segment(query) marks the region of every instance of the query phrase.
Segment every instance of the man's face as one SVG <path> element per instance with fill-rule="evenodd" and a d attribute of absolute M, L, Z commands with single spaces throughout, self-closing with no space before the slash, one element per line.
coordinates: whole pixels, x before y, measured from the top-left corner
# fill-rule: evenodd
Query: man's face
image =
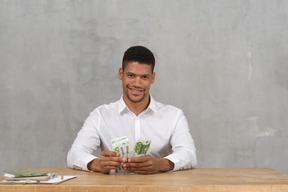
<path fill-rule="evenodd" d="M 132 102 L 134 103 L 138 103 L 144 100 L 145 99 L 149 99 L 149 94 L 150 86 L 154 81 L 155 77 L 155 73 L 153 72 L 152 74 L 152 66 L 150 65 L 144 64 L 140 64 L 137 62 L 128 62 L 124 70 L 121 67 L 119 70 L 118 76 L 121 81 L 122 79 L 123 93 L 124 100 L 127 99 Z"/>

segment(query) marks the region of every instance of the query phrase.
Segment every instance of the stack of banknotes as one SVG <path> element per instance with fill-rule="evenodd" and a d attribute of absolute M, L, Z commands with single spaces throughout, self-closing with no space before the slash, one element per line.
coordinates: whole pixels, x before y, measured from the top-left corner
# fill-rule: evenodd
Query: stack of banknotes
<path fill-rule="evenodd" d="M 123 136 L 125 137 L 118 138 L 111 140 L 111 142 L 113 150 L 114 151 L 119 153 L 121 157 L 132 158 L 145 156 L 147 152 L 149 149 L 151 143 L 151 139 L 138 139 L 136 143 L 131 143 L 127 136 Z"/>
<path fill-rule="evenodd" d="M 126 159 L 126 163 L 128 160 L 128 158 L 133 158 L 145 156 L 147 152 L 149 149 L 151 143 L 151 139 L 138 139 L 136 143 L 130 142 L 129 138 L 126 136 L 125 136 L 111 140 L 111 142 L 113 150 L 114 151 L 119 153 L 120 157 L 125 157 Z M 109 174 L 131 174 L 127 171 L 124 171 L 121 166 L 116 170 L 112 170 Z"/>

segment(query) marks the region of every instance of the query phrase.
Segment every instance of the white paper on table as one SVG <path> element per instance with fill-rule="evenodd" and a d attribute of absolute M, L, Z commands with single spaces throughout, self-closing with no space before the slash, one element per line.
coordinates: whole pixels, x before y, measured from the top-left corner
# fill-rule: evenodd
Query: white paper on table
<path fill-rule="evenodd" d="M 41 181 L 38 183 L 51 184 L 61 182 L 74 178 L 76 178 L 76 176 L 63 176 L 63 179 L 61 179 L 61 176 L 58 176 L 58 177 L 51 179 L 47 181 Z"/>
<path fill-rule="evenodd" d="M 61 179 L 61 176 L 57 176 L 59 177 L 56 177 L 47 181 L 39 181 L 36 183 L 29 181 L 21 180 L 23 181 L 8 181 L 4 180 L 0 182 L 1 183 L 18 183 L 22 184 L 20 183 L 27 184 L 53 184 L 63 182 L 70 179 L 75 178 L 77 177 L 75 176 L 63 176 L 63 179 Z"/>

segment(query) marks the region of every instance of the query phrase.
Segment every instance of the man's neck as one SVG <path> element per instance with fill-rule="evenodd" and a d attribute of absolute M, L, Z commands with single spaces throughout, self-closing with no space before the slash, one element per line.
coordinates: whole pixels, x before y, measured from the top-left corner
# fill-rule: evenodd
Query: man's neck
<path fill-rule="evenodd" d="M 131 101 L 127 98 L 123 97 L 123 99 L 125 103 L 131 112 L 132 112 L 137 116 L 142 112 L 149 106 L 150 100 L 150 96 L 146 98 L 145 97 L 143 101 L 136 103 Z"/>

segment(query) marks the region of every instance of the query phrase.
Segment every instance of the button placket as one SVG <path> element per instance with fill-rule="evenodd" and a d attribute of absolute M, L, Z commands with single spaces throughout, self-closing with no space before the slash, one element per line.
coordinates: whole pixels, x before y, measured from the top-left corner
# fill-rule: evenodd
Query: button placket
<path fill-rule="evenodd" d="M 141 118 L 137 117 L 135 119 L 135 142 L 139 139 L 141 134 L 140 125 L 140 119 Z"/>

